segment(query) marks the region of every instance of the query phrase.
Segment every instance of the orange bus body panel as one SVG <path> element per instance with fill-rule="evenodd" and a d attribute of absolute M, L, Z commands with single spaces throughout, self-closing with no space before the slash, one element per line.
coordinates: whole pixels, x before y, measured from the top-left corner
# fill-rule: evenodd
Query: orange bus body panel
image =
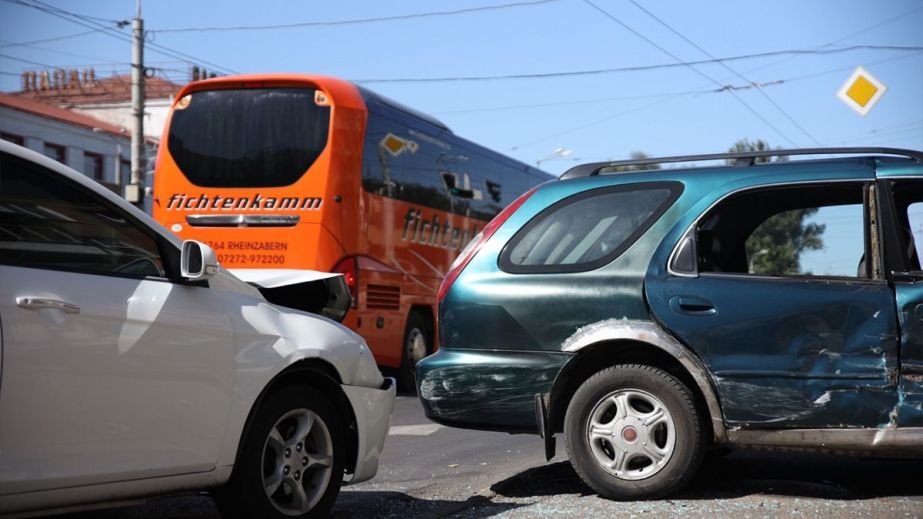
<path fill-rule="evenodd" d="M 232 269 L 253 268 L 306 269 L 332 272 L 343 258 L 350 258 L 358 264 L 357 301 L 342 322 L 362 335 L 368 342 L 380 366 L 395 367 L 401 366 L 405 327 L 412 309 L 427 314 L 435 350 L 436 293 L 440 282 L 460 250 L 485 225 L 484 221 L 366 191 L 363 187 L 363 158 L 369 110 L 357 86 L 339 79 L 315 75 L 261 74 L 217 78 L 191 83 L 179 91 L 165 126 L 165 134 L 158 154 L 154 184 L 153 217 L 184 239 L 202 240 L 214 249 L 222 266 Z M 169 151 L 168 140 L 173 119 L 185 97 L 200 91 L 288 88 L 309 87 L 323 93 L 330 108 L 329 131 L 324 149 L 298 180 L 282 187 L 198 187 L 186 177 Z M 228 226 L 190 225 L 191 220 L 216 216 L 298 217 L 297 224 L 281 226 Z"/>
<path fill-rule="evenodd" d="M 209 244 L 214 248 L 222 265 L 227 268 L 285 268 L 329 271 L 348 249 L 354 250 L 359 217 L 360 185 L 348 175 L 327 175 L 328 171 L 359 171 L 361 167 L 362 142 L 366 113 L 364 102 L 353 85 L 338 79 L 316 76 L 274 74 L 218 78 L 192 83 L 183 88 L 176 97 L 174 107 L 185 95 L 202 90 L 239 89 L 248 84 L 260 84 L 273 87 L 314 87 L 327 93 L 333 101 L 332 124 L 326 147 L 304 175 L 292 185 L 268 188 L 203 188 L 195 185 L 185 177 L 169 152 L 165 141 L 159 148 L 154 186 L 153 217 L 184 239 L 195 239 Z M 295 227 L 193 227 L 187 224 L 186 216 L 229 213 L 263 215 L 267 212 L 237 207 L 253 205 L 255 194 L 266 200 L 297 199 L 299 205 L 308 205 L 311 209 L 295 212 L 281 209 L 271 214 L 290 214 L 301 218 Z M 191 207 L 183 210 L 176 210 L 177 202 Z M 184 195 L 181 201 L 175 198 L 171 208 L 171 196 Z M 165 127 L 169 129 L 173 114 L 172 110 Z M 217 200 L 218 209 L 214 209 L 215 196 L 221 197 Z M 229 208 L 222 206 L 229 200 Z M 200 203 L 207 199 L 211 204 Z M 335 202 L 338 195 L 342 202 Z"/>

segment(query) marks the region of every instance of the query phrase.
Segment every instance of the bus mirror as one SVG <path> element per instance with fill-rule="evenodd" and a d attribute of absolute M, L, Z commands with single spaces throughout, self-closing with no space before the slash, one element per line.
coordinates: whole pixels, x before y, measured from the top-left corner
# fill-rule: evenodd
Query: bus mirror
<path fill-rule="evenodd" d="M 183 242 L 180 261 L 181 265 L 181 276 L 185 279 L 191 281 L 199 281 L 209 279 L 217 273 L 218 269 L 218 262 L 214 251 L 206 244 L 193 240 L 187 240 Z"/>

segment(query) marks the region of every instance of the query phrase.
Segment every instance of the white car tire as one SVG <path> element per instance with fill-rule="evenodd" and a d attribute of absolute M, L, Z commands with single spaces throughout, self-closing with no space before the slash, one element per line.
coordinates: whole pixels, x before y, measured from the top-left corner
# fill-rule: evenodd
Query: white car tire
<path fill-rule="evenodd" d="M 223 517 L 232 518 L 257 517 L 266 518 L 305 518 L 328 517 L 342 485 L 345 448 L 345 428 L 342 419 L 325 395 L 313 388 L 301 385 L 288 385 L 270 393 L 262 401 L 243 441 L 238 463 L 228 484 L 214 494 Z"/>

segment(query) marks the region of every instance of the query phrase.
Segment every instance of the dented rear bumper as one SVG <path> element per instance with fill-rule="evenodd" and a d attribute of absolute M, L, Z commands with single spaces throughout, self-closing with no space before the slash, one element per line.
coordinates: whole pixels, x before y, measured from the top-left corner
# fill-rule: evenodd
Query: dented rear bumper
<path fill-rule="evenodd" d="M 457 427 L 539 434 L 534 407 L 535 394 L 549 392 L 556 377 L 571 355 L 567 353 L 546 352 L 442 349 L 417 364 L 418 394 L 427 417 L 436 422 Z"/>

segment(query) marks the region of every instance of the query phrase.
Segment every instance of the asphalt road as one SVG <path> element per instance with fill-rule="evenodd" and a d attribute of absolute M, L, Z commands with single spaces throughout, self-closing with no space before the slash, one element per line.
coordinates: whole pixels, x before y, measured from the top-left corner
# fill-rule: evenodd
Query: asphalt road
<path fill-rule="evenodd" d="M 537 436 L 460 430 L 440 426 L 427 421 L 415 397 L 401 396 L 397 401 L 390 434 L 384 450 L 378 475 L 373 480 L 342 489 L 333 513 L 336 518 L 391 517 L 395 518 L 490 517 L 518 518 L 553 517 L 753 517 L 842 517 L 923 518 L 923 461 L 885 461 L 821 455 L 741 451 L 722 457 L 709 458 L 689 488 L 670 499 L 638 502 L 610 502 L 596 497 L 580 480 L 566 460 L 560 440 L 558 457 L 545 464 L 542 443 Z M 150 519 L 215 519 L 219 517 L 210 499 L 204 495 L 154 499 L 142 505 L 64 516 L 70 519 Z"/>

